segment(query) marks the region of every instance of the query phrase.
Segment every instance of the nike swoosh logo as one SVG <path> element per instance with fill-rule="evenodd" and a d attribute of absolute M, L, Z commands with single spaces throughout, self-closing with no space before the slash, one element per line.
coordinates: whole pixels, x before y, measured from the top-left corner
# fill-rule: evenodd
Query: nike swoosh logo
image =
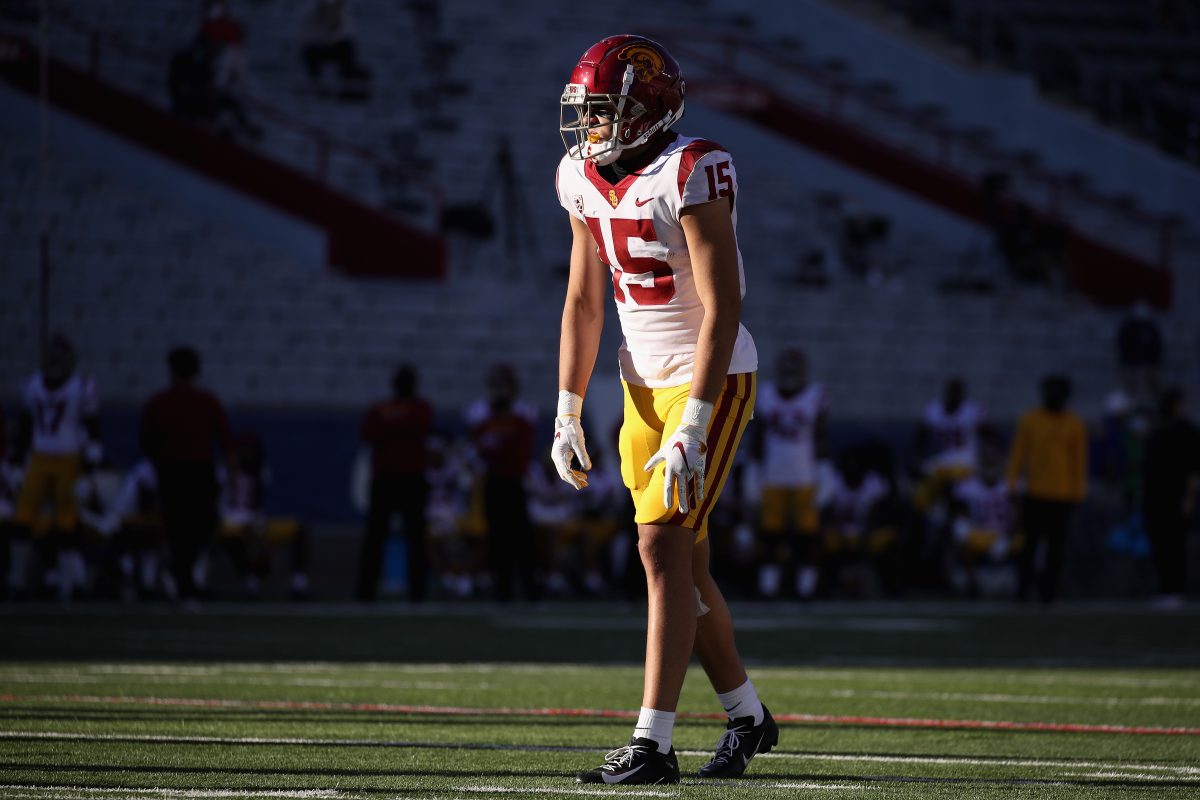
<path fill-rule="evenodd" d="M 613 784 L 618 783 L 635 774 L 643 768 L 646 764 L 641 764 L 634 768 L 623 773 L 603 773 L 603 779 L 605 783 Z"/>
<path fill-rule="evenodd" d="M 654 197 L 643 200 L 639 199 L 635 200 L 635 206 L 640 207 L 652 201 Z"/>
<path fill-rule="evenodd" d="M 685 450 L 681 442 L 674 442 L 674 447 L 679 451 L 683 460 L 685 469 L 690 470 Z"/>

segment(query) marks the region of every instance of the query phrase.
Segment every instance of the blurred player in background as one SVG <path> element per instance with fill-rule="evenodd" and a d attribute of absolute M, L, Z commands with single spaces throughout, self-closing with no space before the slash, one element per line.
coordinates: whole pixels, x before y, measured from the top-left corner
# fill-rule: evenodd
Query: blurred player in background
<path fill-rule="evenodd" d="M 293 600 L 306 600 L 310 591 L 307 570 L 308 534 L 303 524 L 296 518 L 267 516 L 265 505 L 266 497 L 272 478 L 263 443 L 257 434 L 244 432 L 234 438 L 235 453 L 230 468 L 219 473 L 221 487 L 219 540 L 237 570 L 245 591 L 251 597 L 257 597 L 261 588 L 261 578 L 270 571 L 271 552 L 274 548 L 287 546 L 290 556 L 290 592 Z"/>
<path fill-rule="evenodd" d="M 941 399 L 931 401 L 925 410 L 918 431 L 917 450 L 924 458 L 923 468 L 924 478 L 917 490 L 916 506 L 927 513 L 947 498 L 954 484 L 970 476 L 976 469 L 978 433 L 987 416 L 984 408 L 968 398 L 966 384 L 961 378 L 954 378 L 946 382 Z"/>
<path fill-rule="evenodd" d="M 603 765 L 577 775 L 578 782 L 617 784 L 678 783 L 679 769 L 672 742 L 676 709 L 690 657 L 696 653 L 730 719 L 712 760 L 698 772 L 703 778 L 740 776 L 752 757 L 775 746 L 779 732 L 748 678 L 735 645 L 730 611 L 710 574 L 706 519 L 723 486 L 754 404 L 757 357 L 753 341 L 739 321 L 744 280 L 736 238 L 736 175 L 729 153 L 711 141 L 678 135 L 669 129 L 682 117 L 684 84 L 677 62 L 656 42 L 628 35 L 607 38 L 588 49 L 577 63 L 562 94 L 560 128 L 567 151 L 556 173 L 559 201 L 570 216 L 573 241 L 560 341 L 559 393 L 553 454 L 561 478 L 579 490 L 587 486 L 590 462 L 580 421 L 583 401 L 597 356 L 607 290 L 614 293 L 624 338 L 619 354 L 626 409 L 619 439 L 622 477 L 635 502 L 640 554 L 647 576 L 649 615 L 642 709 L 630 743 L 609 753 Z"/>
<path fill-rule="evenodd" d="M 1145 478 L 1142 491 L 1142 507 L 1159 582 L 1156 605 L 1165 610 L 1175 610 L 1182 606 L 1187 583 L 1187 532 L 1194 521 L 1197 499 L 1200 495 L 1200 431 L 1185 415 L 1185 397 L 1179 388 L 1169 388 L 1160 399 L 1160 421 L 1148 437 L 1145 455 Z"/>
<path fill-rule="evenodd" d="M 958 483 L 953 490 L 953 515 L 951 544 L 948 549 L 950 581 L 955 588 L 974 598 L 982 593 L 981 574 L 988 566 L 1009 566 L 1011 556 L 1020 549 L 1021 537 L 1014 537 L 1012 507 L 1013 503 L 1004 475 L 1003 455 L 994 448 L 983 448 L 978 473 Z"/>
<path fill-rule="evenodd" d="M 1026 413 L 1020 420 L 1009 459 L 1007 480 L 1010 491 L 1022 495 L 1021 524 L 1027 541 L 1021 554 L 1018 596 L 1026 600 L 1035 586 L 1042 602 L 1048 604 L 1055 599 L 1072 513 L 1085 497 L 1087 468 L 1087 431 L 1083 420 L 1067 408 L 1072 388 L 1069 379 L 1060 375 L 1048 375 L 1041 382 L 1041 406 Z"/>
<path fill-rule="evenodd" d="M 232 456 L 232 438 L 225 409 L 217 397 L 197 384 L 201 363 L 199 354 L 190 347 L 177 347 L 170 351 L 167 358 L 172 385 L 150 398 L 143 411 L 140 432 L 141 449 L 154 465 L 163 517 L 171 559 L 172 594 L 189 610 L 198 600 L 195 572 L 198 557 L 206 550 L 216 530 L 218 519 L 217 457 L 228 461 Z"/>
<path fill-rule="evenodd" d="M 138 598 L 150 599 L 159 595 L 162 589 L 161 578 L 162 555 L 165 545 L 165 532 L 155 469 L 150 459 L 142 458 L 125 475 L 111 513 L 117 525 L 116 544 L 119 571 L 122 582 L 122 598 L 128 602 Z"/>
<path fill-rule="evenodd" d="M 539 571 L 541 554 L 530 518 L 525 482 L 533 456 L 533 424 L 535 412 L 532 406 L 519 398 L 519 385 L 515 371 L 510 364 L 498 363 L 490 368 L 487 377 L 487 397 L 476 402 L 467 411 L 467 420 L 476 452 L 482 465 L 483 506 L 487 532 L 487 556 L 497 599 L 505 603 L 513 599 L 516 581 L 519 577 L 525 597 L 530 600 L 541 599 Z"/>
<path fill-rule="evenodd" d="M 16 458 L 20 463 L 29 454 L 15 516 L 18 540 L 32 535 L 36 553 L 57 578 L 57 591 L 60 601 L 67 601 L 82 584 L 85 571 L 78 537 L 79 513 L 76 488 L 84 463 L 98 463 L 103 455 L 99 435 L 98 401 L 93 378 L 76 370 L 77 358 L 73 344 L 61 334 L 52 337 L 46 348 L 41 369 L 30 377 L 24 388 L 25 409 L 17 439 Z M 29 547 L 15 547 L 12 574 L 16 589 L 20 589 L 28 567 Z"/>
<path fill-rule="evenodd" d="M 359 561 L 356 596 L 361 602 L 372 602 L 376 599 L 386 543 L 393 517 L 398 514 L 402 521 L 407 550 L 407 578 L 409 599 L 415 602 L 424 601 L 427 592 L 428 552 L 427 510 L 429 499 L 429 485 L 426 474 L 429 464 L 429 439 L 432 432 L 434 413 L 431 404 L 417 394 L 418 375 L 410 364 L 400 364 L 393 373 L 391 398 L 371 406 L 363 417 L 360 436 L 370 450 L 371 474 L 366 529 Z"/>
<path fill-rule="evenodd" d="M 861 597 L 867 593 L 867 581 L 872 573 L 888 594 L 894 594 L 897 586 L 897 551 L 899 540 L 899 526 L 893 489 L 886 476 L 874 468 L 866 446 L 847 448 L 839 457 L 836 471 L 830 476 L 832 485 L 824 488 L 827 503 L 823 516 L 825 563 L 822 581 L 828 584 L 822 592 L 843 589 L 852 597 Z"/>
<path fill-rule="evenodd" d="M 799 598 L 808 599 L 816 592 L 821 549 L 819 510 L 816 503 L 818 449 L 822 447 L 827 426 L 829 401 L 823 385 L 808 382 L 807 360 L 803 352 L 790 348 L 779 355 L 776 368 L 776 381 L 766 383 L 759 394 L 755 413 L 758 424 L 757 450 L 761 464 L 761 510 L 759 522 L 764 559 L 759 571 L 759 593 L 772 598 L 779 593 L 781 577 L 787 573 Z"/>

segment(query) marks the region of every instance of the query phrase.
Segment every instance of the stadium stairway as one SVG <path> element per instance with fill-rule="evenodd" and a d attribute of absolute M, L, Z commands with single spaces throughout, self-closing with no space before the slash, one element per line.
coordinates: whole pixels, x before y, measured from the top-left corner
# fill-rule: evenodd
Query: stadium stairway
<path fill-rule="evenodd" d="M 388 13 L 380 2 L 356 2 L 362 58 L 376 74 L 374 97 L 360 106 L 313 93 L 302 78 L 293 26 L 301 3 L 277 1 L 237 6 L 249 32 L 248 57 L 259 88 L 288 115 L 323 124 L 366 149 L 390 147 L 399 132 L 416 131 L 413 150 L 449 203 L 485 203 L 503 228 L 511 213 L 525 236 L 511 250 L 503 239 L 454 242 L 450 276 L 444 283 L 355 281 L 321 271 L 251 236 L 215 223 L 178 198 L 155 195 L 81 152 L 54 152 L 48 193 L 53 207 L 54 324 L 79 338 L 108 403 L 135 404 L 162 383 L 161 351 L 171 342 L 192 341 L 206 353 L 208 381 L 234 406 L 357 410 L 385 389 L 387 374 L 398 359 L 412 360 L 422 372 L 424 390 L 444 408 L 456 409 L 478 395 L 490 359 L 511 361 L 534 401 L 554 397 L 554 352 L 568 233 L 550 186 L 561 148 L 552 122 L 565 68 L 589 42 L 634 19 L 650 27 L 712 14 L 703 3 L 671 2 L 647 10 L 631 2 L 569 10 L 527 0 L 499 8 L 456 2 L 439 4 L 440 21 L 432 31 L 418 28 L 413 15 Z M 1062 369 L 1076 378 L 1080 407 L 1094 415 L 1116 380 L 1112 342 L 1119 315 L 1059 291 L 1004 284 L 994 295 L 942 295 L 934 287 L 984 234 L 843 171 L 817 185 L 804 172 L 816 159 L 792 144 L 788 164 L 761 154 L 748 124 L 695 104 L 688 123 L 735 149 L 743 185 L 740 231 L 748 275 L 746 319 L 767 365 L 783 346 L 803 345 L 812 355 L 814 376 L 829 385 L 839 417 L 864 421 L 912 419 L 949 375 L 962 375 L 998 418 L 1011 419 L 1033 401 L 1037 376 Z M 835 274 L 826 289 L 805 288 L 794 280 L 801 231 L 815 227 L 808 202 L 816 192 L 848 188 L 866 207 L 897 219 L 893 242 L 881 257 L 905 266 L 875 286 Z M 14 246 L 5 253 L 3 317 L 9 342 L 34 342 L 36 212 L 27 199 L 35 178 L 35 141 L 6 138 L 4 163 L 25 165 L 6 174 L 2 209 Z M 195 24 L 192 2 L 155 2 L 138 15 L 114 0 L 97 0 L 85 9 L 96 24 L 121 26 L 125 36 L 166 54 L 185 40 Z M 105 78 L 162 100 L 164 65 L 106 52 L 100 66 Z M 1180 314 L 1165 317 L 1169 377 L 1191 384 L 1197 356 L 1194 330 Z M 0 360 L 0 380 L 9 388 L 33 366 L 32 351 L 10 348 Z M 517 192 L 496 189 L 494 154 L 502 136 L 511 144 Z M 265 144 L 302 167 L 314 154 L 270 124 Z M 55 52 L 84 63 L 89 41 L 80 31 L 55 29 Z M 331 172 L 350 189 L 357 173 L 364 197 L 375 199 L 371 173 L 357 172 L 351 159 Z M 433 109 L 418 105 L 413 97 L 437 97 Z M 603 352 L 616 345 L 611 318 Z"/>

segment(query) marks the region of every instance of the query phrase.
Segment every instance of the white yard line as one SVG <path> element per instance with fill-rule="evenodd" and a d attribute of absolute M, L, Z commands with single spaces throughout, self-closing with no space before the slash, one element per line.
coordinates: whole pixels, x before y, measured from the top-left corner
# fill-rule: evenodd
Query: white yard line
<path fill-rule="evenodd" d="M 1200 698 L 1154 697 L 1085 697 L 1065 695 L 1033 695 L 990 693 L 936 692 L 886 691 L 870 690 L 836 689 L 822 692 L 814 692 L 813 696 L 835 698 L 860 698 L 906 700 L 925 700 L 961 702 L 1070 705 L 1096 705 L 1107 706 L 1130 705 L 1166 706 L 1173 705 L 1200 705 Z M 781 693 L 787 694 L 788 690 L 784 687 Z"/>
<path fill-rule="evenodd" d="M 678 793 L 673 791 L 608 787 L 593 789 L 586 789 L 540 786 L 528 787 L 475 786 L 465 785 L 454 787 L 448 791 L 482 794 L 498 794 L 523 793 L 586 796 L 648 797 L 663 798 L 677 797 Z"/>
<path fill-rule="evenodd" d="M 756 782 L 755 786 L 765 788 L 813 790 L 839 791 L 856 790 L 874 790 L 879 787 L 862 784 L 835 784 L 808 782 L 779 782 L 781 783 L 760 784 Z"/>
<path fill-rule="evenodd" d="M 1008 758 L 1004 757 L 934 756 L 804 753 L 778 753 L 772 752 L 757 757 L 768 759 L 794 759 L 839 762 L 920 764 L 931 765 L 955 765 L 1094 769 L 1132 769 L 1150 771 L 1160 771 L 1169 775 L 1200 778 L 1200 767 L 1181 765 L 1165 765 L 1148 763 Z M 708 751 L 695 751 L 696 754 L 706 754 Z"/>
<path fill-rule="evenodd" d="M 183 798 L 286 798 L 290 800 L 340 800 L 353 796 L 331 789 L 289 790 L 188 789 L 154 788 L 112 788 L 51 785 L 0 784 L 0 790 L 18 792 L 37 792 L 39 797 L 48 794 L 72 796 L 87 795 L 109 796 L 114 795 Z"/>
<path fill-rule="evenodd" d="M 795 753 L 771 752 L 757 758 L 838 762 L 937 765 L 951 765 L 1050 768 L 1074 770 L 1116 770 L 1139 771 L 1159 779 L 1166 777 L 1194 777 L 1200 780 L 1200 766 L 1160 764 L 1141 762 L 962 756 L 929 756 L 803 752 Z M 458 749 L 454 743 L 396 741 L 369 739 L 335 739 L 331 738 L 132 735 L 101 733 L 69 733 L 38 731 L 26 732 L 9 730 L 0 732 L 0 739 L 33 739 L 75 741 L 104 741 L 164 743 L 237 744 L 295 746 L 411 747 L 433 749 Z M 537 752 L 545 751 L 592 752 L 594 748 L 550 745 L 472 744 L 463 747 L 473 749 Z M 679 755 L 694 757 L 711 756 L 711 750 L 679 750 Z"/>
<path fill-rule="evenodd" d="M 329 673 L 336 676 L 347 672 L 387 672 L 409 674 L 489 674 L 501 672 L 532 674 L 551 674 L 567 672 L 585 672 L 597 669 L 597 665 L 577 663 L 556 664 L 506 663 L 451 664 L 447 663 L 424 664 L 371 662 L 356 663 L 350 666 L 337 662 L 296 662 L 280 663 L 220 662 L 202 665 L 152 664 L 97 664 L 82 666 L 57 666 L 44 668 L 29 666 L 0 666 L 0 680 L 13 675 L 44 674 L 49 675 L 214 676 L 254 673 L 311 675 L 315 673 Z M 899 669 L 866 672 L 862 669 L 841 669 L 765 666 L 752 670 L 764 678 L 794 678 L 805 681 L 829 681 L 860 685 L 865 681 L 923 683 L 944 683 L 947 677 L 957 675 L 957 670 Z M 982 677 L 986 682 L 1007 685 L 1078 685 L 1131 688 L 1178 688 L 1200 690 L 1200 678 L 1185 677 L 1144 677 L 1075 675 L 1030 674 L 985 670 Z"/>
<path fill-rule="evenodd" d="M 147 674 L 136 676 L 139 684 L 172 685 L 249 685 L 336 688 L 371 688 L 413 690 L 441 690 L 486 689 L 494 688 L 494 684 L 487 682 L 414 681 L 341 679 L 333 678 L 292 678 L 202 674 L 193 675 L 185 674 L 176 675 Z M 114 682 L 112 677 L 98 675 L 41 673 L 33 672 L 24 674 L 0 674 L 0 683 L 43 684 L 110 684 Z"/>

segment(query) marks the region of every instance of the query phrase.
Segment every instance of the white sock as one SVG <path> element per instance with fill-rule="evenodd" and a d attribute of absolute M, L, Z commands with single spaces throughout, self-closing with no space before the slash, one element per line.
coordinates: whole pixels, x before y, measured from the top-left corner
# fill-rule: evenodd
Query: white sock
<path fill-rule="evenodd" d="M 817 587 L 819 575 L 817 568 L 810 566 L 804 566 L 799 569 L 796 579 L 796 590 L 798 595 L 802 598 L 809 598 L 814 594 Z"/>
<path fill-rule="evenodd" d="M 751 680 L 747 679 L 742 685 L 728 692 L 722 693 L 717 693 L 717 697 L 730 719 L 752 716 L 755 726 L 762 724 L 764 717 L 763 707 L 759 699 Z"/>
<path fill-rule="evenodd" d="M 653 740 L 657 745 L 660 753 L 666 753 L 670 751 L 672 744 L 672 736 L 676 713 L 657 710 L 645 707 L 641 707 L 638 720 L 633 734 L 635 738 L 644 738 Z"/>

